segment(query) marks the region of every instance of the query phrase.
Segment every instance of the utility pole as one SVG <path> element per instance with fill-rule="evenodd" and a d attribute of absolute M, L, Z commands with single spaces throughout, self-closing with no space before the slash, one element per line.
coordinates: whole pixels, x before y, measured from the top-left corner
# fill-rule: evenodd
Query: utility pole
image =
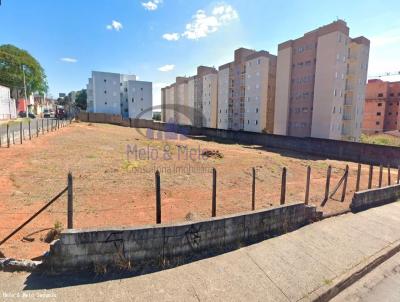
<path fill-rule="evenodd" d="M 28 106 L 27 101 L 26 86 L 26 81 L 25 76 L 24 65 L 21 65 L 23 73 L 23 77 L 24 89 L 24 93 L 26 108 L 26 116 L 28 119 L 29 114 L 28 116 Z"/>

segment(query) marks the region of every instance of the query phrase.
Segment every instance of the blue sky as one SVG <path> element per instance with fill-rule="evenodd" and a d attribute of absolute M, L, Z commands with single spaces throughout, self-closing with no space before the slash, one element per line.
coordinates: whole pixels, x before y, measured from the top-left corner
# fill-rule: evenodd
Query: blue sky
<path fill-rule="evenodd" d="M 59 93 L 84 88 L 92 70 L 137 74 L 141 80 L 152 81 L 154 86 L 154 100 L 157 105 L 160 101 L 159 87 L 172 83 L 177 75 L 193 75 L 198 65 L 218 66 L 232 60 L 234 48 L 243 47 L 267 50 L 276 55 L 278 43 L 303 35 L 306 32 L 340 18 L 348 22 L 351 37 L 363 35 L 371 40 L 371 46 L 369 74 L 373 75 L 400 70 L 400 24 L 398 0 L 379 1 L 308 1 L 236 0 L 217 1 L 195 0 L 3 0 L 0 9 L 0 44 L 10 43 L 27 50 L 38 59 L 46 71 L 51 93 L 55 96 Z"/>

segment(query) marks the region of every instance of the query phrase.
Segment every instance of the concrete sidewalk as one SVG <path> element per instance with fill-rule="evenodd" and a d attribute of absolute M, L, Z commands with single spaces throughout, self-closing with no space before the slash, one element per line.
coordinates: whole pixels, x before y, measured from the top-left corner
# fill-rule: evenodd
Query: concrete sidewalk
<path fill-rule="evenodd" d="M 357 214 L 347 214 L 322 221 L 305 227 L 294 232 L 225 254 L 216 257 L 195 262 L 172 269 L 135 277 L 101 282 L 77 277 L 67 277 L 49 278 L 21 273 L 0 273 L 0 300 L 17 302 L 24 293 L 33 299 L 43 294 L 47 296 L 45 301 L 125 301 L 252 301 L 309 301 L 314 299 L 357 267 L 362 267 L 386 251 L 400 244 L 400 203 L 394 203 Z"/>

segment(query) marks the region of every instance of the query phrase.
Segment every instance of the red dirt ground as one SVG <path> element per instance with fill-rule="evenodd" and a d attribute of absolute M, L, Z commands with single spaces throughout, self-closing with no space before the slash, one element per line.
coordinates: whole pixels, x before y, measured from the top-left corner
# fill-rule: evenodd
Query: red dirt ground
<path fill-rule="evenodd" d="M 229 142 L 222 143 L 207 141 L 201 138 L 183 140 L 157 141 L 148 140 L 135 129 L 99 124 L 75 123 L 67 127 L 8 149 L 0 148 L 0 241 L 66 186 L 68 170 L 74 175 L 74 227 L 81 228 L 151 224 L 155 222 L 155 198 L 154 169 L 161 169 L 162 207 L 162 223 L 206 218 L 210 216 L 211 209 L 212 167 L 217 168 L 217 215 L 231 214 L 249 210 L 251 206 L 251 168 L 256 167 L 256 205 L 258 209 L 279 204 L 281 173 L 283 167 L 288 167 L 286 203 L 303 202 L 307 165 L 312 167 L 310 202 L 326 213 L 334 213 L 347 209 L 354 192 L 357 164 L 330 160 L 282 150 L 268 150 L 255 146 L 245 146 Z M 32 258 L 41 256 L 49 248 L 41 239 L 48 232 L 39 230 L 53 228 L 57 223 L 66 226 L 66 196 L 63 196 L 19 233 L 0 248 L 7 257 Z M 323 198 L 327 166 L 332 165 L 331 190 L 343 174 L 346 163 L 351 167 L 345 203 L 339 202 L 341 190 L 322 209 L 320 205 Z M 178 159 L 179 146 L 197 149 L 218 150 L 224 158 L 194 159 Z M 126 152 L 128 144 L 157 150 L 159 156 L 158 160 L 140 159 L 135 160 L 133 155 L 127 161 Z M 167 169 L 189 167 L 203 169 L 203 173 L 193 172 L 189 174 Z M 366 188 L 368 167 L 363 165 L 362 176 L 362 188 Z M 170 147 L 172 159 L 168 160 L 162 157 L 166 144 Z M 22 241 L 24 236 L 40 231 L 30 236 L 34 241 Z M 378 180 L 378 170 L 375 166 L 374 185 Z M 392 170 L 392 181 L 396 179 L 398 173 Z M 387 181 L 386 170 L 383 183 Z"/>

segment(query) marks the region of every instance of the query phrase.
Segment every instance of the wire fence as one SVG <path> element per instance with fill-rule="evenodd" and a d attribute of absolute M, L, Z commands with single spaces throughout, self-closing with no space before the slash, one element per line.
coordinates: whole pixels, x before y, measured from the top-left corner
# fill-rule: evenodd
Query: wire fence
<path fill-rule="evenodd" d="M 0 148 L 9 148 L 14 145 L 22 144 L 26 141 L 45 135 L 47 133 L 56 131 L 72 123 L 72 120 L 63 120 L 51 118 L 43 119 L 25 119 L 21 121 L 12 121 L 4 124 L 0 124 Z"/>

